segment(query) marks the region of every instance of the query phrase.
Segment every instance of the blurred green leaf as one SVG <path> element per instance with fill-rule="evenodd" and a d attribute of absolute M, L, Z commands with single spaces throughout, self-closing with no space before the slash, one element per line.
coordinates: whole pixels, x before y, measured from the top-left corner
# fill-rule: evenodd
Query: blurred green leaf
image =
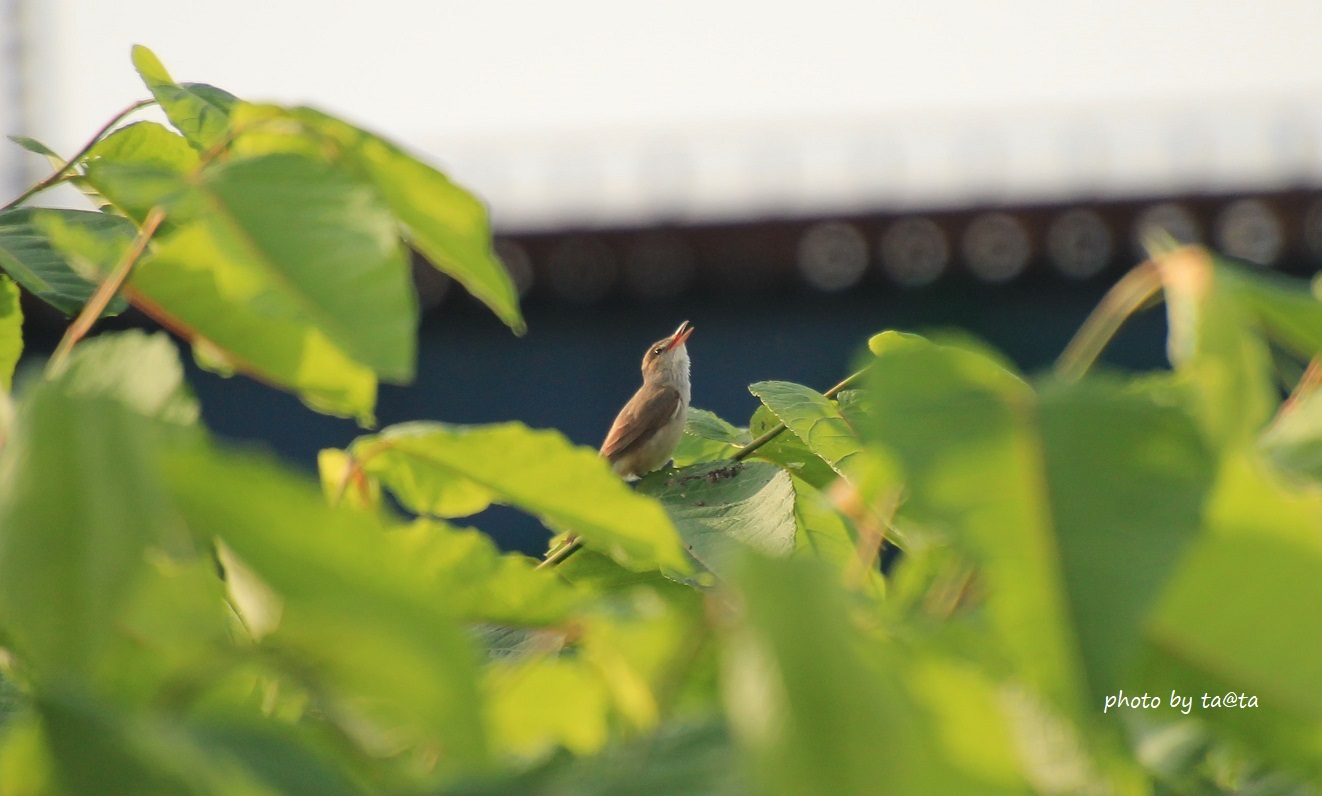
<path fill-rule="evenodd" d="M 1207 510 L 1207 533 L 1190 552 L 1168 588 L 1148 630 L 1155 645 L 1166 654 L 1225 679 L 1235 688 L 1257 696 L 1263 705 L 1310 717 L 1316 732 L 1322 730 L 1322 639 L 1315 630 L 1322 621 L 1322 500 L 1315 491 L 1293 491 L 1282 484 L 1258 462 L 1246 457 L 1225 461 Z"/>
<path fill-rule="evenodd" d="M 138 330 L 101 335 L 85 341 L 74 348 L 60 381 L 69 393 L 109 398 L 142 415 L 172 423 L 190 425 L 199 418 L 199 406 L 187 384 L 176 347 L 165 333 L 147 334 Z"/>
<path fill-rule="evenodd" d="M 449 496 L 459 489 L 483 490 L 491 500 L 511 505 L 531 513 L 554 528 L 579 533 L 587 547 L 601 550 L 630 569 L 672 568 L 683 572 L 688 566 L 677 537 L 662 508 L 653 501 L 631 491 L 593 450 L 575 446 L 557 432 L 533 430 L 517 423 L 467 427 L 417 421 L 391 427 L 376 435 L 357 439 L 349 452 L 409 509 L 426 514 L 442 494 Z"/>
<path fill-rule="evenodd" d="M 378 522 L 366 513 L 328 508 L 314 485 L 254 456 L 190 449 L 173 452 L 166 462 L 170 489 L 198 541 L 218 538 L 284 601 L 278 627 L 260 641 L 264 650 L 323 697 L 319 708 L 365 749 L 379 755 L 416 745 L 444 749 L 442 765 L 451 770 L 479 764 L 486 755 L 473 652 L 446 606 L 444 593 L 401 548 L 390 544 Z"/>
<path fill-rule="evenodd" d="M 0 267 L 26 290 L 68 315 L 76 315 L 97 286 L 80 275 L 61 251 L 54 246 L 47 233 L 47 224 L 54 223 L 80 235 L 80 240 L 91 239 L 102 241 L 131 240 L 137 232 L 133 224 L 125 219 L 97 212 L 25 208 L 0 212 Z M 127 303 L 117 296 L 108 306 L 105 315 L 114 315 L 126 309 Z"/>
<path fill-rule="evenodd" d="M 748 389 L 796 436 L 816 455 L 822 459 L 838 473 L 844 474 L 848 459 L 860 452 L 861 446 L 857 435 L 834 402 L 814 390 L 794 383 L 765 381 L 752 384 Z"/>
<path fill-rule="evenodd" d="M 1084 715 L 1084 677 L 1069 618 L 1063 571 L 1057 558 L 1039 441 L 1034 428 L 1035 399 L 1029 386 L 997 365 L 971 352 L 937 346 L 913 336 L 896 336 L 877 358 L 870 376 L 875 423 L 864 431 L 899 461 L 908 480 L 904 511 L 965 547 L 982 562 L 988 591 L 987 617 L 1022 676 L 1070 717 Z"/>
<path fill-rule="evenodd" d="M 40 155 L 46 158 L 57 168 L 63 165 L 65 161 L 49 147 L 43 143 L 31 137 L 18 135 L 10 135 L 6 138 L 31 153 Z"/>
<path fill-rule="evenodd" d="M 141 45 L 135 45 L 132 50 L 132 60 L 136 70 L 170 121 L 197 150 L 204 151 L 221 142 L 228 133 L 230 112 L 239 100 L 227 92 L 206 84 L 176 84 L 165 68 L 152 51 Z"/>
<path fill-rule="evenodd" d="M 1211 488 L 1215 462 L 1189 416 L 1179 409 L 1159 405 L 1116 384 L 1094 381 L 1070 386 L 1052 385 L 1041 392 L 1041 431 L 1052 524 L 1070 613 L 1095 705 L 1133 682 L 1132 671 L 1140 650 L 1143 623 L 1185 550 L 1200 534 L 1203 504 Z"/>
<path fill-rule="evenodd" d="M 92 669 L 115 626 L 115 618 L 135 587 L 145 565 L 144 554 L 148 547 L 179 538 L 177 521 L 155 461 L 154 432 L 149 421 L 106 399 L 68 395 L 57 383 L 48 383 L 28 394 L 18 420 L 0 455 L 0 620 L 34 670 L 50 677 Z"/>
<path fill-rule="evenodd" d="M 793 478 L 794 498 L 794 512 L 798 527 L 795 543 L 796 554 L 808 556 L 829 562 L 841 569 L 856 559 L 857 542 L 848 522 L 831 505 L 825 494 L 801 479 Z"/>
<path fill-rule="evenodd" d="M 454 529 L 433 521 L 419 520 L 407 528 L 389 532 L 390 541 L 399 546 L 419 570 L 434 581 L 444 593 L 449 611 L 464 620 L 534 626 L 551 624 L 564 620 L 583 598 L 552 571 L 535 569 L 538 561 L 517 553 L 503 554 L 488 536 L 474 529 Z"/>
<path fill-rule="evenodd" d="M 709 571 L 721 577 L 729 577 L 734 562 L 742 549 L 751 547 L 767 555 L 787 556 L 795 550 L 796 526 L 794 512 L 794 491 L 789 473 L 768 462 L 737 462 L 726 460 L 691 466 L 680 470 L 654 473 L 639 481 L 638 491 L 657 499 L 665 509 L 690 555 Z"/>
<path fill-rule="evenodd" d="M 498 662 L 489 667 L 486 673 L 489 719 L 494 744 L 503 752 L 523 759 L 536 758 L 560 745 L 578 754 L 590 754 L 600 749 L 608 739 L 609 695 L 599 673 L 578 658 L 543 657 L 513 662 Z"/>
<path fill-rule="evenodd" d="M 482 783 L 467 783 L 444 791 L 445 796 L 609 796 L 625 793 L 646 794 L 650 796 L 749 796 L 752 792 L 745 781 L 736 749 L 726 730 L 718 722 L 676 723 L 665 726 L 653 735 L 613 746 L 592 757 L 575 757 L 566 752 L 530 771 L 514 777 Z"/>
<path fill-rule="evenodd" d="M 11 391 L 13 373 L 23 350 L 23 340 L 22 331 L 23 315 L 20 303 L 20 292 L 16 284 L 6 276 L 0 275 L 0 393 L 7 393 Z"/>
<path fill-rule="evenodd" d="M 1313 390 L 1297 398 L 1288 411 L 1281 412 L 1260 436 L 1259 448 L 1273 464 L 1288 473 L 1317 482 L 1322 482 L 1322 392 Z"/>
<path fill-rule="evenodd" d="M 1322 304 L 1313 293 L 1307 281 L 1286 277 L 1259 269 L 1250 270 L 1227 263 L 1218 263 L 1217 277 L 1240 305 L 1250 313 L 1257 325 L 1268 337 L 1306 359 L 1322 352 Z"/>
<path fill-rule="evenodd" d="M 725 694 L 734 728 L 752 755 L 750 768 L 765 793 L 818 794 L 1020 793 L 1025 791 L 991 687 L 969 669 L 916 659 L 876 655 L 877 645 L 858 640 L 861 631 L 849 621 L 850 607 L 829 566 L 804 559 L 780 561 L 748 555 L 742 564 L 738 581 L 747 612 L 746 624 L 732 636 L 726 653 Z"/>

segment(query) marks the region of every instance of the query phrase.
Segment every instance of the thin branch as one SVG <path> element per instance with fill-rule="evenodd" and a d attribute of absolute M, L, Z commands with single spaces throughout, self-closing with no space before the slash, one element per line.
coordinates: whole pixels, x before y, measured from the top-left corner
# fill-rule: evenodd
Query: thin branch
<path fill-rule="evenodd" d="M 111 300 L 121 287 L 166 215 L 164 210 L 158 206 L 150 211 L 136 237 L 108 277 L 101 281 L 75 320 L 66 331 L 47 366 L 47 375 L 59 375 L 67 365 L 67 359 L 74 345 L 82 339 L 100 317 Z"/>
<path fill-rule="evenodd" d="M 742 460 L 773 439 L 786 429 L 786 425 L 782 422 L 773 426 L 764 433 L 745 446 L 739 449 L 731 458 L 736 461 Z M 826 391 L 823 395 L 829 399 L 835 397 L 841 392 L 853 386 L 867 373 L 868 369 L 864 368 L 848 377 L 838 384 Z"/>
<path fill-rule="evenodd" d="M 33 196 L 63 181 L 80 160 L 85 157 L 92 148 L 128 116 L 146 107 L 156 104 L 155 98 L 139 101 L 119 112 L 108 122 L 71 158 L 61 167 L 55 170 L 51 175 L 32 186 L 16 198 L 5 205 L 0 210 L 6 210 L 16 207 Z"/>
<path fill-rule="evenodd" d="M 547 554 L 546 558 L 537 564 L 535 569 L 541 569 L 555 566 L 577 552 L 582 546 L 581 538 L 575 534 L 571 534 L 561 545 Z"/>
<path fill-rule="evenodd" d="M 1160 272 L 1154 260 L 1148 260 L 1135 267 L 1123 277 L 1109 290 L 1078 331 L 1057 360 L 1055 367 L 1056 375 L 1067 381 L 1076 381 L 1087 372 L 1126 320 L 1149 303 L 1162 287 Z"/>

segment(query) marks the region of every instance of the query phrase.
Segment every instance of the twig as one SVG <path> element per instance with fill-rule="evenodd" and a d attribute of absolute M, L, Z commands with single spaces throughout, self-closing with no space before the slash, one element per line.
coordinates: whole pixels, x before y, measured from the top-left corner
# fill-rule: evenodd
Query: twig
<path fill-rule="evenodd" d="M 108 277 L 101 281 L 73 323 L 69 326 L 48 363 L 47 374 L 52 376 L 59 375 L 67 365 L 67 359 L 73 346 L 83 338 L 99 318 L 113 297 L 118 291 L 145 250 L 148 243 L 165 217 L 165 211 L 158 205 L 150 211 L 137 235 Z"/>
<path fill-rule="evenodd" d="M 129 115 L 143 108 L 156 104 L 155 98 L 139 101 L 119 112 L 108 122 L 71 158 L 46 178 L 35 184 L 0 209 L 7 210 L 16 207 L 33 196 L 64 180 L 80 160 L 105 136 Z"/>
<path fill-rule="evenodd" d="M 1130 271 L 1112 287 L 1085 321 L 1055 363 L 1055 374 L 1067 381 L 1076 381 L 1084 375 L 1127 319 L 1146 305 L 1160 290 L 1162 285 L 1160 272 L 1154 260 L 1147 260 Z"/>

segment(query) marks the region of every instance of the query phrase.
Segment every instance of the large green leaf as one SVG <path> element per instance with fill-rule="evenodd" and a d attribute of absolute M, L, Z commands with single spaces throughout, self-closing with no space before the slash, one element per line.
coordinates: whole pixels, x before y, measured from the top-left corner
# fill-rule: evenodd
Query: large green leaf
<path fill-rule="evenodd" d="M 1082 655 L 1094 705 L 1133 682 L 1132 672 L 1140 652 L 1144 622 L 1183 554 L 1200 533 L 1203 504 L 1211 488 L 1215 462 L 1190 417 L 1183 411 L 1157 403 L 1114 384 L 1087 382 L 1072 386 L 1051 385 L 1041 394 L 1040 421 L 1052 524 L 1073 627 Z"/>
<path fill-rule="evenodd" d="M 767 555 L 788 556 L 795 550 L 797 527 L 794 514 L 794 491 L 790 474 L 776 465 L 766 462 L 737 462 L 726 460 L 695 465 L 675 471 L 650 474 L 638 483 L 638 491 L 658 499 L 673 523 L 688 552 L 707 570 L 721 577 L 728 577 L 735 561 L 745 547 L 755 549 Z"/>
<path fill-rule="evenodd" d="M 135 45 L 131 53 L 134 67 L 171 122 L 195 148 L 205 151 L 223 140 L 228 133 L 230 113 L 239 100 L 227 92 L 206 84 L 176 84 L 153 52 L 142 45 Z"/>
<path fill-rule="evenodd" d="M 526 330 L 511 277 L 492 250 L 490 225 L 485 208 L 477 198 L 436 169 L 406 153 L 391 142 L 315 110 L 303 108 L 293 112 L 300 119 L 335 141 L 349 164 L 374 184 L 401 224 L 406 239 L 439 269 L 455 279 L 501 318 L 518 335 Z"/>
<path fill-rule="evenodd" d="M 788 382 L 765 381 L 752 384 L 749 388 L 777 418 L 815 454 L 826 462 L 838 473 L 845 474 L 848 459 L 861 451 L 861 444 L 857 434 L 843 415 L 838 405 L 818 392 L 802 385 Z"/>
<path fill-rule="evenodd" d="M 727 645 L 724 687 L 732 724 L 753 756 L 750 767 L 764 794 L 856 794 L 1025 793 L 993 686 L 966 667 L 910 656 L 880 654 L 879 645 L 859 638 L 867 632 L 850 621 L 850 606 L 834 572 L 822 563 L 804 560 L 777 561 L 748 555 L 738 578 L 748 619 Z"/>
<path fill-rule="evenodd" d="M 135 587 L 144 566 L 146 548 L 178 538 L 178 524 L 155 461 L 154 430 L 149 421 L 105 398 L 69 395 L 59 382 L 44 385 L 27 396 L 13 434 L 5 443 L 0 463 L 0 619 L 36 672 L 51 675 L 89 670 L 115 628 L 117 614 Z"/>
<path fill-rule="evenodd" d="M 197 189 L 212 212 L 166 232 L 132 274 L 128 290 L 136 304 L 193 342 L 202 362 L 238 370 L 294 391 L 314 408 L 369 421 L 375 400 L 375 373 L 390 381 L 409 381 L 413 374 L 417 310 L 407 263 L 395 237 L 393 221 L 369 189 L 319 161 L 295 155 L 275 155 L 238 161 L 205 173 Z"/>
<path fill-rule="evenodd" d="M 812 451 L 804 441 L 783 427 L 781 431 L 754 451 L 749 458 L 776 463 L 818 489 L 828 488 L 839 476 L 825 460 Z M 759 438 L 783 424 L 766 405 L 758 405 L 749 422 L 749 432 L 752 437 Z"/>
<path fill-rule="evenodd" d="M 1235 457 L 1223 463 L 1207 513 L 1208 532 L 1193 548 L 1170 583 L 1147 631 L 1157 655 L 1168 663 L 1157 671 L 1165 676 L 1154 683 L 1194 697 L 1196 709 L 1206 720 L 1230 729 L 1268 755 L 1305 765 L 1316 782 L 1322 779 L 1322 641 L 1316 629 L 1322 625 L 1322 500 L 1315 490 L 1293 491 L 1253 457 Z M 1230 691 L 1255 697 L 1257 708 L 1204 709 L 1200 699 L 1205 692 L 1218 697 Z"/>
<path fill-rule="evenodd" d="M 191 530 L 201 542 L 218 539 L 282 600 L 278 626 L 260 641 L 264 650 L 322 697 L 319 708 L 366 749 L 380 752 L 414 744 L 443 749 L 443 765 L 456 771 L 484 760 L 486 743 L 478 697 L 474 653 L 445 604 L 445 594 L 404 549 L 389 543 L 378 521 L 368 513 L 327 507 L 316 486 L 258 457 L 192 448 L 173 452 L 168 459 L 168 484 Z"/>
<path fill-rule="evenodd" d="M 16 284 L 6 276 L 0 275 L 0 393 L 7 393 L 11 390 L 13 373 L 23 350 L 22 326 L 23 316 L 20 304 L 20 292 Z"/>
<path fill-rule="evenodd" d="M 655 502 L 630 490 L 594 451 L 573 445 L 557 432 L 532 430 L 518 423 L 471 427 L 419 422 L 390 427 L 378 435 L 360 438 L 351 445 L 349 453 L 410 509 L 427 514 L 444 490 L 465 490 L 466 495 L 484 491 L 487 500 L 509 504 L 537 516 L 553 528 L 576 532 L 588 547 L 604 552 L 633 569 L 673 568 L 683 572 L 688 566 L 674 530 L 661 507 Z"/>
<path fill-rule="evenodd" d="M 69 393 L 109 398 L 145 416 L 183 425 L 194 423 L 200 414 L 198 404 L 186 382 L 176 347 L 166 334 L 131 331 L 101 335 L 75 346 L 60 381 Z"/>
<path fill-rule="evenodd" d="M 198 166 L 199 156 L 181 136 L 154 122 L 139 122 L 116 130 L 93 146 L 84 159 L 85 180 L 98 196 L 114 205 L 126 215 L 141 222 L 153 207 L 175 201 L 188 187 L 186 176 Z"/>
<path fill-rule="evenodd" d="M 80 310 L 97 286 L 78 274 L 66 256 L 52 244 L 43 222 L 56 220 L 69 228 L 98 239 L 128 241 L 137 233 L 133 224 L 125 219 L 97 212 L 25 208 L 0 212 L 0 267 L 25 289 L 68 315 L 74 315 Z M 117 296 L 108 306 L 105 314 L 112 315 L 122 311 L 128 304 Z"/>

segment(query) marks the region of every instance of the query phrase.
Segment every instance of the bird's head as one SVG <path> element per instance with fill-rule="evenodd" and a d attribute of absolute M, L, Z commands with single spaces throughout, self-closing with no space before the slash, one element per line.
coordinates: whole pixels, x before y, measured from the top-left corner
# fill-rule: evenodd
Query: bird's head
<path fill-rule="evenodd" d="M 644 381 L 648 383 L 659 382 L 665 384 L 671 384 L 682 381 L 687 384 L 689 369 L 689 358 L 685 344 L 694 329 L 687 321 L 683 321 L 673 334 L 654 343 L 649 347 L 643 359 L 642 370 Z"/>

